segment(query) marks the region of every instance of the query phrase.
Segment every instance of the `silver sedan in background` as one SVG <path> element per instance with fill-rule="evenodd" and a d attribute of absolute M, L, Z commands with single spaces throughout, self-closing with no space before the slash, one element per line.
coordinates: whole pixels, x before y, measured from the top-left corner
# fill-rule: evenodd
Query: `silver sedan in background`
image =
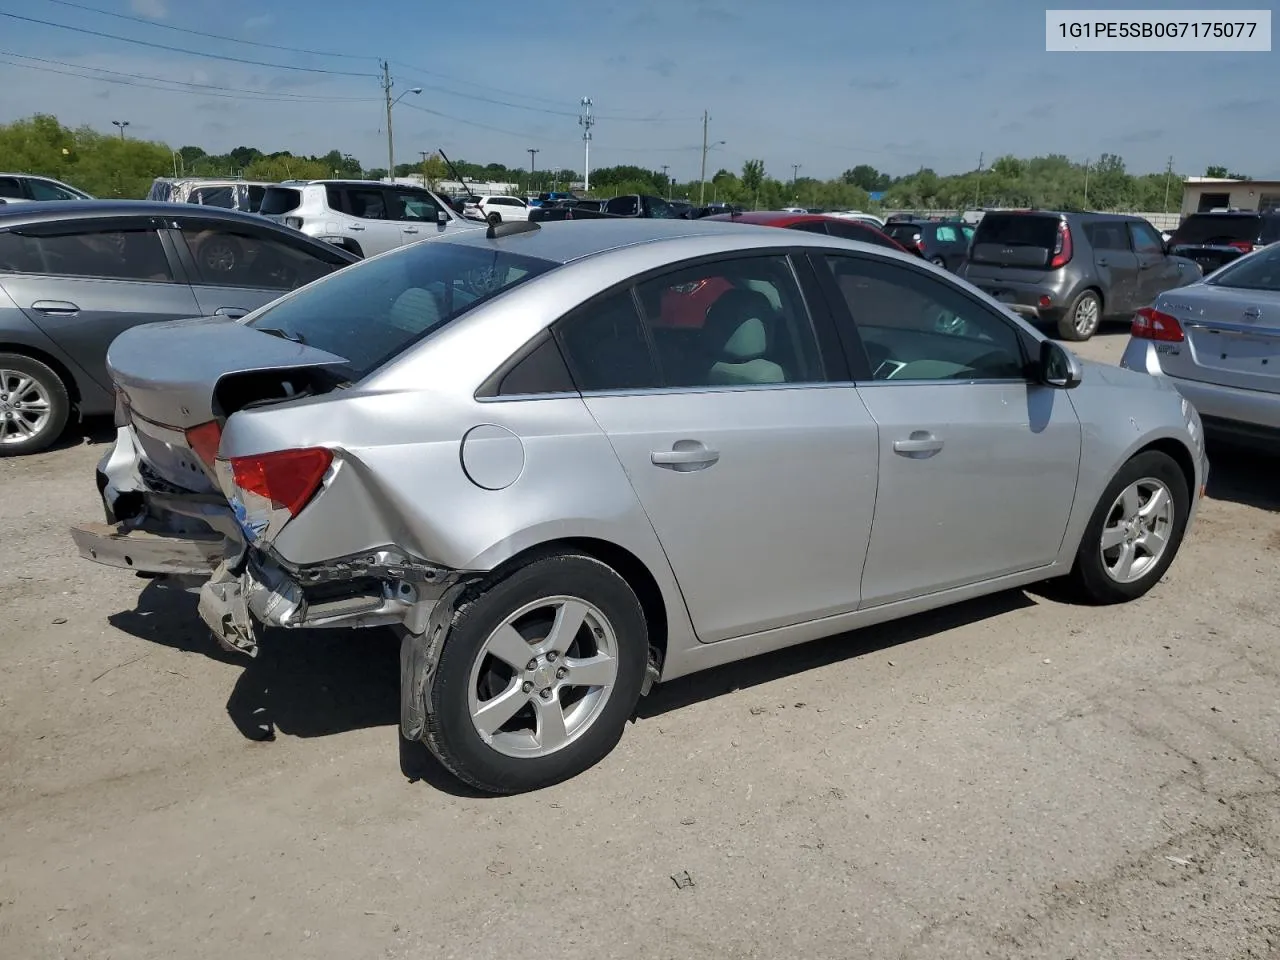
<path fill-rule="evenodd" d="M 1120 366 L 1168 378 L 1197 408 L 1209 432 L 1280 450 L 1280 245 L 1270 245 L 1238 259 L 1196 283 L 1162 293 L 1151 306 L 1138 311 Z"/>
<path fill-rule="evenodd" d="M 119 390 L 117 442 L 97 470 L 108 520 L 72 531 L 85 558 L 173 578 L 199 591 L 201 616 L 225 646 L 253 655 L 263 628 L 394 626 L 402 635 L 401 728 L 463 780 L 493 793 L 532 789 L 574 776 L 609 753 L 652 682 L 1005 589 L 1063 576 L 1084 602 L 1111 603 L 1141 597 L 1169 567 L 1197 508 L 1207 470 L 1197 415 L 1163 379 L 1082 362 L 966 283 L 902 253 L 822 235 L 687 220 L 515 223 L 413 244 L 341 271 L 237 322 L 214 318 L 134 328 L 112 344 L 108 363 Z"/>

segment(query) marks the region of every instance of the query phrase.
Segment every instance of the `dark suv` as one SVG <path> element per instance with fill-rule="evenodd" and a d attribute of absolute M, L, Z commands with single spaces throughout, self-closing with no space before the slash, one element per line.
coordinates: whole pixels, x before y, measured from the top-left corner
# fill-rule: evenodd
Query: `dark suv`
<path fill-rule="evenodd" d="M 1169 252 L 1194 260 L 1201 268 L 1206 276 L 1225 265 L 1257 248 L 1280 240 L 1280 212 L 1269 210 L 1263 213 L 1247 212 L 1198 213 L 1189 216 L 1182 222 L 1169 240 Z"/>
<path fill-rule="evenodd" d="M 955 272 L 964 264 L 974 230 L 971 226 L 958 222 L 916 221 L 897 221 L 886 224 L 884 232 L 912 252 L 943 268 Z"/>
<path fill-rule="evenodd" d="M 959 275 L 1031 321 L 1055 325 L 1061 339 L 1080 341 L 1090 339 L 1105 317 L 1129 318 L 1137 309 L 1149 305 L 1160 292 L 1200 280 L 1202 271 L 1192 260 L 1168 254 L 1159 232 L 1143 218 L 1124 215 L 1030 211 L 988 212 L 977 227 L 965 265 L 958 271 Z"/>

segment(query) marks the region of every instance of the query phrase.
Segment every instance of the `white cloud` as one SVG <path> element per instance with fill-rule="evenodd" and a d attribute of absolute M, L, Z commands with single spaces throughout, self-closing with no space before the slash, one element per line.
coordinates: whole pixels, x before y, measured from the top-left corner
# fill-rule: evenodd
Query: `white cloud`
<path fill-rule="evenodd" d="M 131 9 L 135 14 L 152 19 L 165 19 L 168 13 L 167 0 L 131 0 Z"/>

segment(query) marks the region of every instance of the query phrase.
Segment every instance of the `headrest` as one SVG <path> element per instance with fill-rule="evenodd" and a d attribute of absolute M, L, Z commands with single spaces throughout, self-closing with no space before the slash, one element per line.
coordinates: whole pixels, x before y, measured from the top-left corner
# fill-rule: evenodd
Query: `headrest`
<path fill-rule="evenodd" d="M 767 297 L 758 291 L 746 290 L 730 290 L 720 296 L 706 312 L 706 326 L 709 338 L 719 344 L 724 359 L 734 362 L 746 362 L 764 357 L 768 349 L 768 321 L 773 315 L 774 311 Z"/>

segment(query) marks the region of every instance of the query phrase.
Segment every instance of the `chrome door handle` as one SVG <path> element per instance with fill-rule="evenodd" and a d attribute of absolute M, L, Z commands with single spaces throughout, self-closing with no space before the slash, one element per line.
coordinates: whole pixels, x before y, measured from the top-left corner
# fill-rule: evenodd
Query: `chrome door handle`
<path fill-rule="evenodd" d="M 348 226 L 348 229 L 352 231 L 362 231 L 366 229 L 364 226 L 352 224 Z"/>
<path fill-rule="evenodd" d="M 47 300 L 39 300 L 32 303 L 32 309 L 42 314 L 67 316 L 77 314 L 80 309 L 76 304 L 67 301 Z"/>
<path fill-rule="evenodd" d="M 893 448 L 894 452 L 905 456 L 922 455 L 926 457 L 937 453 L 944 447 L 944 441 L 924 431 L 914 431 L 908 439 L 893 441 Z"/>
<path fill-rule="evenodd" d="M 242 308 L 228 307 L 220 307 L 214 313 L 214 315 L 235 319 L 239 319 L 248 315 L 249 311 Z"/>
<path fill-rule="evenodd" d="M 404 233 L 410 233 L 415 234 L 419 232 L 417 228 L 413 227 L 407 227 L 402 229 Z"/>
<path fill-rule="evenodd" d="M 691 468 L 701 468 L 708 467 L 716 463 L 720 457 L 719 452 L 700 444 L 693 446 L 682 446 L 678 444 L 670 450 L 662 451 L 652 451 L 650 457 L 654 465 L 678 469 L 682 467 Z"/>

